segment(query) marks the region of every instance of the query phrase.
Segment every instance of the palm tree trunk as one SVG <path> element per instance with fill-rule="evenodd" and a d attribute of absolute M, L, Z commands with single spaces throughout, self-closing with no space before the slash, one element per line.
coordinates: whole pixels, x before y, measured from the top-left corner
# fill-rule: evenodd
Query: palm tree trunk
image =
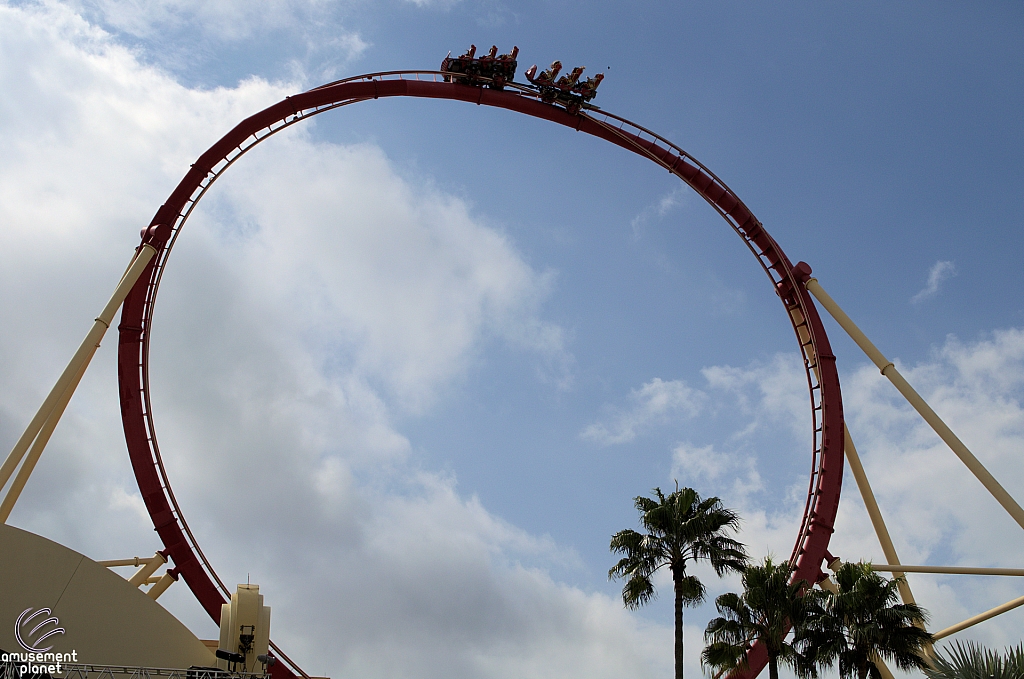
<path fill-rule="evenodd" d="M 675 679 L 683 679 L 683 594 L 680 581 L 677 578 L 674 583 L 675 605 Z"/>
<path fill-rule="evenodd" d="M 769 675 L 770 679 L 779 679 L 778 661 L 778 657 L 775 655 L 769 655 Z"/>

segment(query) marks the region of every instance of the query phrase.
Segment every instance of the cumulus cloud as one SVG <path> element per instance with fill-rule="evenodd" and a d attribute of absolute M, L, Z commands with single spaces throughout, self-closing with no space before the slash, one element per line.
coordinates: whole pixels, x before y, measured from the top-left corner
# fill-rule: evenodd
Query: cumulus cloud
<path fill-rule="evenodd" d="M 152 0 L 143 4 L 132 0 L 74 0 L 71 5 L 85 15 L 93 18 L 105 25 L 138 37 L 151 37 L 158 31 L 190 30 L 210 38 L 231 41 L 244 39 L 273 30 L 305 30 L 328 21 L 334 11 L 345 8 L 349 3 L 326 0 L 226 0 L 215 3 L 208 3 L 197 0 Z M 354 33 L 340 32 L 341 36 L 334 46 L 345 48 L 351 56 L 358 56 L 367 45 Z"/>
<path fill-rule="evenodd" d="M 704 394 L 689 387 L 685 382 L 678 380 L 665 381 L 659 378 L 655 378 L 629 393 L 629 400 L 633 402 L 633 406 L 627 410 L 620 410 L 614 413 L 607 422 L 596 422 L 586 427 L 580 434 L 582 438 L 594 441 L 602 445 L 609 445 L 631 441 L 640 433 L 652 426 L 678 416 L 693 417 L 700 411 Z"/>
<path fill-rule="evenodd" d="M 657 218 L 663 218 L 683 204 L 687 196 L 685 187 L 675 187 L 646 208 L 633 218 L 630 223 L 631 230 L 634 238 L 641 238 L 644 226 L 651 220 Z"/>
<path fill-rule="evenodd" d="M 950 261 L 937 261 L 930 269 L 925 287 L 911 298 L 911 303 L 918 303 L 935 295 L 939 290 L 943 282 L 956 275 L 956 269 L 954 263 Z"/>
<path fill-rule="evenodd" d="M 998 566 L 1019 562 L 1019 547 L 1024 534 L 956 457 L 874 369 L 865 366 L 846 379 L 845 390 L 849 426 L 903 564 Z M 929 361 L 913 366 L 900 366 L 901 371 L 1018 502 L 1024 500 L 1020 472 L 1020 452 L 1024 447 L 1024 412 L 1020 405 L 1024 389 L 1024 332 L 1013 329 L 993 333 L 989 339 L 966 344 L 950 338 Z M 918 601 L 932 612 L 936 631 L 1021 595 L 1018 586 L 1011 578 L 913 575 L 908 578 Z M 848 478 L 845 499 L 839 510 L 833 553 L 884 562 L 852 479 Z M 997 646 L 1016 642 L 1024 617 L 1019 610 L 957 635 Z"/>
<path fill-rule="evenodd" d="M 1006 566 L 1018 563 L 1023 532 L 873 365 L 863 365 L 842 376 L 846 419 L 903 564 Z M 807 478 L 777 477 L 771 473 L 807 439 L 808 401 L 801 368 L 793 356 L 779 355 L 768 363 L 754 362 L 745 366 L 712 366 L 702 371 L 708 383 L 698 391 L 705 412 L 734 411 L 751 420 L 722 441 L 706 445 L 683 441 L 672 445 L 670 476 L 709 495 L 718 495 L 744 518 L 740 537 L 755 559 L 769 553 L 784 557 L 790 553 L 807 492 Z M 1024 502 L 1024 486 L 1019 470 L 1024 437 L 1024 329 L 1006 329 L 973 343 L 950 338 L 926 361 L 899 369 L 1015 498 Z M 915 574 L 908 578 L 919 602 L 932 612 L 932 629 L 936 631 L 1021 595 L 1012 578 L 946 576 Z M 845 559 L 885 562 L 853 479 L 848 473 L 830 550 Z M 1024 612 L 1016 611 L 957 635 L 995 646 L 1016 643 L 1016 632 L 1024 622 Z M 709 598 L 738 586 L 738 582 L 717 580 L 708 573 Z M 714 616 L 710 602 L 694 615 Z"/>
<path fill-rule="evenodd" d="M 610 676 L 643 668 L 651 644 L 668 636 L 659 630 L 649 639 L 634 627 L 618 602 L 554 582 L 542 569 L 526 567 L 509 557 L 548 551 L 552 547 L 492 517 L 476 501 L 462 501 L 449 485 L 430 481 L 431 489 L 423 496 L 388 500 L 365 526 L 358 550 L 325 550 L 340 573 L 361 573 L 359 578 L 340 577 L 323 580 L 316 588 L 343 609 L 325 612 L 325 629 L 302 630 L 301 615 L 296 615 L 292 642 L 298 647 L 331 646 L 342 661 L 336 672 L 375 676 L 591 676 Z"/>
<path fill-rule="evenodd" d="M 529 267 L 508 236 L 480 221 L 464 203 L 415 178 L 402 178 L 377 147 L 344 147 L 318 143 L 294 128 L 255 150 L 221 179 L 188 224 L 167 270 L 154 325 L 152 383 L 158 433 L 177 496 L 208 555 L 229 585 L 251 575 L 274 606 L 274 637 L 312 673 L 376 677 L 651 676 L 664 674 L 671 633 L 636 619 L 611 598 L 561 583 L 548 575 L 554 568 L 579 568 L 578 556 L 543 536 L 532 535 L 492 515 L 478 500 L 461 496 L 454 478 L 422 469 L 395 420 L 427 411 L 439 393 L 462 378 L 488 340 L 522 351 L 557 373 L 570 358 L 559 327 L 542 318 L 552 276 Z M 0 7 L 0 175 L 0 311 L 12 322 L 0 336 L 0 442 L 10 448 L 132 255 L 138 232 L 196 156 L 239 119 L 284 96 L 292 88 L 255 79 L 209 92 L 189 89 L 137 57 L 63 5 Z M 117 402 L 114 336 L 106 339 L 11 520 L 99 559 L 150 553 L 158 547 L 125 458 Z M 160 600 L 202 637 L 217 633 L 179 583 Z"/>
<path fill-rule="evenodd" d="M 380 149 L 370 146 L 337 147 L 315 145 L 302 138 L 273 139 L 223 180 L 197 228 L 207 230 L 204 240 L 224 250 L 226 263 L 244 293 L 246 306 L 273 308 L 274 332 L 290 339 L 302 339 L 333 370 L 349 370 L 355 376 L 381 384 L 403 406 L 417 412 L 429 403 L 434 388 L 463 373 L 482 336 L 497 337 L 565 366 L 570 361 L 560 328 L 540 320 L 537 313 L 550 287 L 551 275 L 530 269 L 504 234 L 477 224 L 464 203 L 399 178 Z M 274 170 L 280 167 L 294 168 L 284 178 Z"/>
<path fill-rule="evenodd" d="M 698 483 L 718 482 L 724 475 L 733 479 L 731 498 L 744 498 L 752 492 L 762 490 L 764 483 L 757 469 L 757 462 L 753 456 L 717 451 L 713 445 L 700 447 L 684 442 L 677 445 L 672 452 L 672 476 L 676 479 L 686 479 L 686 485 L 692 485 Z"/>
<path fill-rule="evenodd" d="M 806 433 L 808 400 L 805 373 L 800 357 L 795 354 L 776 354 L 768 363 L 754 362 L 745 368 L 730 366 L 712 366 L 701 370 L 709 389 L 730 394 L 735 400 L 735 404 L 746 417 L 747 424 L 735 433 L 736 437 L 748 436 L 754 432 L 783 423 L 798 437 Z"/>
<path fill-rule="evenodd" d="M 141 3 L 136 0 L 70 0 L 66 4 L 90 21 L 128 41 L 142 58 L 189 77 L 205 78 L 226 66 L 222 58 L 224 52 L 258 40 L 265 56 L 279 64 L 291 80 L 326 82 L 348 70 L 372 46 L 361 32 L 350 27 L 349 20 L 354 3 L 343 0 L 224 0 L 214 3 L 191 0 L 153 0 Z"/>
<path fill-rule="evenodd" d="M 711 366 L 700 371 L 705 383 L 705 389 L 693 388 L 682 380 L 664 380 L 657 377 L 630 392 L 627 399 L 633 404 L 628 409 L 606 406 L 609 416 L 587 426 L 579 433 L 582 438 L 606 445 L 626 443 L 656 426 L 695 417 L 700 414 L 713 415 L 726 411 L 733 416 L 741 416 L 742 421 L 731 433 L 732 438 L 740 439 L 781 424 L 797 434 L 805 433 L 807 403 L 806 380 L 800 359 L 797 355 L 777 354 L 767 365 L 756 361 L 747 367 L 727 366 Z"/>
<path fill-rule="evenodd" d="M 874 367 L 865 365 L 843 378 L 847 422 L 903 563 L 940 565 L 1007 566 L 1017 562 L 1024 533 Z M 1020 472 L 1020 451 L 1024 449 L 1024 333 L 1019 328 L 994 332 L 989 339 L 968 343 L 951 338 L 929 360 L 913 366 L 900 366 L 901 371 L 1018 502 L 1024 501 Z M 908 578 L 919 602 L 931 611 L 936 631 L 1021 595 L 1010 578 L 914 575 Z M 885 562 L 853 480 L 848 476 L 830 551 L 845 558 Z M 1016 642 L 1015 631 L 1024 623 L 1024 614 L 1017 611 L 957 635 L 997 646 Z"/>

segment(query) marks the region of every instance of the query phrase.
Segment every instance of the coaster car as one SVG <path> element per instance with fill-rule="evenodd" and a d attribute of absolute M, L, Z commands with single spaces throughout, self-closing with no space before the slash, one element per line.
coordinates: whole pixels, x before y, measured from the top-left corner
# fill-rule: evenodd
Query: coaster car
<path fill-rule="evenodd" d="M 563 65 L 558 61 L 554 61 L 549 68 L 537 74 L 537 65 L 532 66 L 524 73 L 529 82 L 539 89 L 541 100 L 547 103 L 562 103 L 570 114 L 575 114 L 579 112 L 583 104 L 588 102 L 596 96 L 596 91 L 605 75 L 599 74 L 580 82 L 584 70 L 583 66 L 574 68 L 566 75 L 558 77 Z"/>
<path fill-rule="evenodd" d="M 478 86 L 485 86 L 495 89 L 503 89 L 506 83 L 514 81 L 517 65 L 518 47 L 514 47 L 510 53 L 498 55 L 496 46 L 492 46 L 485 56 L 476 57 L 476 45 L 471 45 L 470 49 L 463 55 L 453 58 L 450 53 L 442 62 L 440 69 L 444 75 L 445 82 L 457 82 L 463 84 Z"/>

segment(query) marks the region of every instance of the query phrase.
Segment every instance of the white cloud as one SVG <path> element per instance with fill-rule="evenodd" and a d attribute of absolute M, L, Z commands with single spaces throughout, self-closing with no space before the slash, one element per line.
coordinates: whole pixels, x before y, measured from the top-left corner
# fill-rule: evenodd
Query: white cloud
<path fill-rule="evenodd" d="M 937 261 L 930 269 L 927 281 L 925 287 L 911 298 L 911 303 L 918 303 L 935 295 L 939 290 L 942 283 L 952 277 L 956 275 L 956 269 L 954 263 L 950 261 Z"/>
<path fill-rule="evenodd" d="M 756 459 L 752 456 L 716 451 L 713 445 L 698 447 L 688 443 L 680 443 L 672 450 L 672 478 L 680 479 L 680 485 L 691 486 L 700 486 L 698 482 L 718 482 L 720 478 L 726 475 L 733 479 L 730 498 L 746 498 L 750 493 L 764 489 L 764 483 L 757 469 Z"/>
<path fill-rule="evenodd" d="M 846 419 L 903 564 L 1011 566 L 1018 564 L 1023 532 L 872 365 L 864 365 L 842 376 Z M 754 362 L 744 367 L 716 365 L 702 370 L 708 386 L 696 391 L 705 413 L 732 412 L 750 421 L 721 442 L 706 446 L 685 441 L 672 445 L 671 470 L 666 481 L 695 487 L 705 495 L 718 495 L 743 518 L 741 538 L 755 559 L 769 552 L 784 558 L 790 554 L 807 492 L 807 477 L 793 479 L 775 472 L 808 436 L 808 401 L 801 367 L 791 355 L 779 355 L 766 364 Z M 1018 501 L 1024 501 L 1024 479 L 1020 472 L 1024 428 L 1024 329 L 1007 329 L 972 343 L 950 338 L 925 362 L 899 369 Z M 931 611 L 935 631 L 1020 596 L 1016 578 L 939 576 L 915 574 L 908 577 L 919 603 Z M 848 473 L 830 550 L 845 559 L 885 562 L 853 479 Z M 1024 612 L 1019 610 L 958 635 L 994 646 L 1016 643 Z M 711 618 L 713 596 L 739 586 L 734 580 L 720 581 L 700 566 L 695 571 L 709 586 L 709 601 L 694 617 Z"/>
<path fill-rule="evenodd" d="M 643 210 L 631 220 L 630 225 L 633 236 L 636 240 L 641 237 L 644 226 L 653 218 L 663 218 L 672 212 L 686 201 L 687 197 L 686 187 L 675 187 Z"/>
<path fill-rule="evenodd" d="M 701 410 L 704 394 L 691 388 L 682 381 L 678 380 L 665 381 L 659 378 L 655 378 L 638 388 L 631 391 L 629 398 L 634 404 L 631 409 L 618 412 L 612 415 L 610 422 L 596 422 L 586 427 L 580 434 L 582 438 L 594 441 L 602 445 L 609 445 L 631 441 L 640 433 L 652 426 L 678 416 L 693 417 Z"/>
<path fill-rule="evenodd" d="M 303 624 L 304 610 L 290 607 L 278 623 L 291 648 L 308 656 L 319 646 L 332 649 L 336 673 L 375 677 L 396 676 L 541 676 L 614 676 L 625 671 L 653 677 L 657 644 L 671 647 L 666 630 L 640 628 L 613 598 L 585 593 L 554 581 L 541 569 L 522 566 L 521 559 L 559 558 L 549 540 L 538 540 L 495 518 L 474 501 L 460 500 L 451 485 L 424 476 L 424 494 L 416 497 L 377 496 L 367 499 L 379 504 L 360 526 L 354 545 L 325 545 L 316 556 L 324 565 L 292 564 L 289 578 L 300 582 L 303 600 L 336 602 L 335 606 L 320 612 L 318 629 Z M 334 577 L 322 577 L 328 567 Z"/>
<path fill-rule="evenodd" d="M 903 564 L 1006 566 L 1018 563 L 1024 533 L 873 366 L 865 365 L 842 377 L 846 419 Z M 989 339 L 965 344 L 952 337 L 925 363 L 899 369 L 1018 501 L 1024 501 L 1024 481 L 1019 472 L 1024 444 L 1024 332 L 1020 328 L 994 332 Z M 776 504 L 766 504 L 763 496 L 735 492 L 748 473 L 740 455 L 682 444 L 675 449 L 673 474 L 691 471 L 715 494 L 729 493 L 744 519 L 743 539 L 756 557 L 770 550 L 788 556 L 802 505 L 807 482 L 776 490 Z M 932 612 L 932 629 L 938 630 L 1021 595 L 1014 578 L 912 575 L 908 578 L 919 602 Z M 844 493 L 830 550 L 845 559 L 885 562 L 852 477 L 845 475 Z M 738 406 L 751 412 L 790 410 L 769 385 L 774 378 L 757 365 L 748 368 L 716 367 L 703 371 L 732 390 Z M 1014 632 L 1024 621 L 1024 613 L 1018 611 L 958 635 L 997 646 L 1016 642 Z M 768 468 L 763 443 L 753 443 L 759 463 L 753 470 Z"/>
<path fill-rule="evenodd" d="M 730 407 L 737 407 L 746 417 L 747 425 L 735 433 L 736 439 L 748 436 L 756 431 L 780 425 L 787 428 L 796 436 L 800 437 L 806 434 L 808 402 L 806 377 L 801 360 L 797 354 L 775 354 L 770 363 L 764 364 L 757 361 L 745 368 L 729 366 L 712 366 L 701 370 L 709 389 L 730 395 L 736 400 Z"/>
<path fill-rule="evenodd" d="M 570 360 L 559 327 L 541 321 L 536 314 L 550 287 L 551 275 L 535 272 L 523 261 L 506 235 L 478 224 L 464 203 L 427 188 L 414 186 L 397 176 L 382 152 L 374 146 L 337 147 L 313 144 L 300 135 L 271 140 L 217 184 L 218 192 L 197 226 L 234 278 L 229 287 L 243 291 L 236 303 L 249 307 L 253 316 L 268 314 L 275 319 L 272 341 L 301 341 L 324 365 L 385 387 L 401 406 L 418 413 L 430 403 L 434 389 L 463 374 L 482 337 L 497 337 L 550 359 L 561 374 Z M 291 167 L 285 178 L 275 169 Z"/>
<path fill-rule="evenodd" d="M 311 80 L 317 84 L 335 79 L 345 72 L 372 46 L 361 33 L 347 25 L 351 10 L 359 4 L 343 0 L 220 0 L 216 3 L 192 0 L 69 0 L 64 3 L 96 24 L 129 40 L 143 59 L 182 74 L 203 78 L 233 65 L 223 59 L 224 52 L 259 40 L 266 59 L 280 66 L 289 79 L 308 85 Z M 43 7 L 57 7 L 55 0 L 38 0 Z M 257 67 L 249 63 L 240 65 L 245 69 Z"/>
<path fill-rule="evenodd" d="M 1020 546 L 1024 539 L 1024 531 L 1012 521 L 937 436 L 874 369 L 865 365 L 844 381 L 849 426 L 903 564 L 998 566 L 1019 563 Z M 1020 457 L 1024 444 L 1024 410 L 1020 407 L 1024 390 L 1024 332 L 1018 329 L 995 332 L 990 339 L 964 344 L 951 337 L 929 362 L 909 367 L 899 369 L 1017 501 L 1024 501 L 1024 486 L 1020 473 Z M 912 575 L 908 579 L 920 603 L 932 611 L 936 630 L 1020 596 L 1020 586 L 1013 578 Z M 852 479 L 848 479 L 845 500 L 838 516 L 833 553 L 884 562 Z M 1017 611 L 958 635 L 998 646 L 1017 640 L 1011 631 L 1024 625 L 1024 614 Z"/>
<path fill-rule="evenodd" d="M 911 530 L 895 528 L 922 558 L 945 551 L 954 559 L 963 559 L 978 555 L 993 564 L 1014 559 L 1013 541 L 995 539 L 996 531 L 1014 535 L 1021 531 L 930 429 L 884 379 L 871 374 L 870 368 L 863 368 L 848 381 L 847 396 L 850 428 L 880 495 L 886 495 L 896 515 L 910 515 L 916 523 Z M 991 339 L 965 344 L 951 338 L 930 362 L 900 370 L 937 412 L 1018 501 L 1024 500 L 1024 489 L 1019 472 L 1020 451 L 1024 446 L 1024 411 L 1020 406 L 1024 380 L 1024 332 L 1013 329 L 994 333 Z"/>
<path fill-rule="evenodd" d="M 102 24 L 138 37 L 149 38 L 158 32 L 186 29 L 211 39 L 236 41 L 272 31 L 289 30 L 310 31 L 329 21 L 332 12 L 343 9 L 351 3 L 328 0 L 224 0 L 214 3 L 197 0 L 149 0 L 143 4 L 136 0 L 74 0 L 70 4 L 85 15 L 94 17 Z M 359 55 L 367 46 L 357 34 L 339 30 L 334 25 L 332 33 L 338 38 L 331 46 L 343 48 L 351 58 Z"/>

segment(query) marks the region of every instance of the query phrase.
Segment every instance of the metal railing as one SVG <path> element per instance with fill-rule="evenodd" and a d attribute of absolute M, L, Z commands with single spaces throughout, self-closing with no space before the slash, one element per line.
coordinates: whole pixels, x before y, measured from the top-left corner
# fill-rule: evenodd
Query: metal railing
<path fill-rule="evenodd" d="M 60 672 L 49 673 L 48 668 L 56 666 L 56 661 L 30 660 L 26 662 L 16 661 L 0 662 L 0 679 L 39 679 L 43 677 L 55 677 L 59 679 L 244 679 L 269 679 L 270 674 L 231 672 L 214 667 L 193 667 L 185 669 L 85 664 L 60 664 Z M 49 654 L 11 654 L 20 657 L 36 655 L 44 656 Z"/>

